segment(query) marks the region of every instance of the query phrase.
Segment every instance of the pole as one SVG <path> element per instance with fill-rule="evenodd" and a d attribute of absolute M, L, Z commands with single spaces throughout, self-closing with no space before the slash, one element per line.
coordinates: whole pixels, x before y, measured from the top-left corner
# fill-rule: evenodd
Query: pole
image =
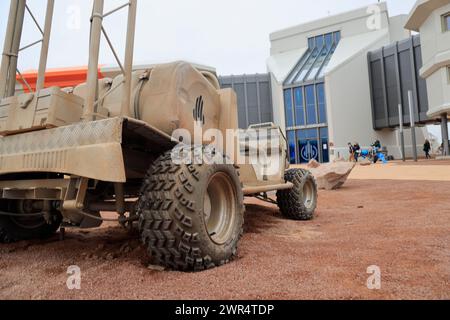
<path fill-rule="evenodd" d="M 37 82 L 36 87 L 36 91 L 44 89 L 45 85 L 45 75 L 47 64 L 48 55 L 50 38 L 51 33 L 53 16 L 54 8 L 54 0 L 47 0 L 47 7 L 45 21 L 43 39 L 41 50 Z"/>
<path fill-rule="evenodd" d="M 93 119 L 94 111 L 94 106 L 96 98 L 97 89 L 98 83 L 98 69 L 101 34 L 103 16 L 104 4 L 104 0 L 94 0 L 94 5 L 92 18 L 91 25 L 91 31 L 89 55 L 89 59 L 87 81 L 87 93 L 85 101 L 85 107 L 83 117 L 85 120 L 89 120 Z"/>
<path fill-rule="evenodd" d="M 449 138 L 448 127 L 448 117 L 447 113 L 445 113 L 441 115 L 441 123 L 442 137 L 444 148 L 444 156 L 449 156 L 450 154 Z"/>
<path fill-rule="evenodd" d="M 12 46 L 16 21 L 18 5 L 18 0 L 11 0 L 8 20 L 3 49 L 0 70 L 0 98 L 4 98 L 5 96 L 7 85 L 7 81 L 10 62 L 10 55 L 12 50 Z"/>
<path fill-rule="evenodd" d="M 6 75 L 7 79 L 5 86 L 5 92 L 4 96 L 9 97 L 13 96 L 16 92 L 16 82 L 17 66 L 17 62 L 19 58 L 20 42 L 22 38 L 23 21 L 25 17 L 25 10 L 26 0 L 17 0 L 17 7 L 16 16 L 14 24 L 14 30 L 12 38 L 11 50 L 9 52 L 9 64 Z"/>
<path fill-rule="evenodd" d="M 137 0 L 130 0 L 129 6 L 127 31 L 126 46 L 124 68 L 125 73 L 124 76 L 124 83 L 123 88 L 121 116 L 130 117 L 130 105 L 131 101 L 132 79 L 134 47 L 135 36 L 136 20 L 137 4 Z"/>
<path fill-rule="evenodd" d="M 416 163 L 418 161 L 417 146 L 416 138 L 415 123 L 415 117 L 414 106 L 413 93 L 410 89 L 408 92 L 409 109 L 410 113 L 411 132 L 412 140 L 413 158 Z"/>
<path fill-rule="evenodd" d="M 18 2 L 17 14 L 15 23 L 15 27 L 12 45 L 11 50 L 11 55 L 9 67 L 8 72 L 8 78 L 6 90 L 6 95 L 7 97 L 15 95 L 16 85 L 16 78 L 18 59 L 22 34 L 25 13 L 26 7 L 26 0 L 17 0 Z"/>
<path fill-rule="evenodd" d="M 399 111 L 399 113 L 400 137 L 401 150 L 402 160 L 404 162 L 406 161 L 405 144 L 404 134 L 403 115 L 403 109 L 401 104 L 398 105 Z"/>

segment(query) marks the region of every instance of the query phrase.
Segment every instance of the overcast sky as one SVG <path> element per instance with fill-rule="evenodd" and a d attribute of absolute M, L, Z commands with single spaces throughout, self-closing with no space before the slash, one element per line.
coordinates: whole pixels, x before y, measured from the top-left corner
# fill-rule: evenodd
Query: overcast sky
<path fill-rule="evenodd" d="M 135 63 L 145 63 L 164 62 L 182 59 L 216 67 L 219 75 L 266 72 L 265 62 L 269 54 L 269 34 L 274 31 L 320 18 L 373 4 L 375 0 L 232 0 L 225 1 L 205 0 L 140 0 L 138 6 L 138 16 L 136 42 Z M 88 53 L 89 18 L 93 0 L 56 0 L 55 16 L 48 67 L 65 67 L 87 65 Z M 126 12 L 106 18 L 106 28 L 119 52 L 123 55 L 124 48 Z M 39 46 L 22 53 L 19 66 L 22 71 L 37 68 Z M 388 0 L 390 15 L 407 14 L 416 0 Z M 40 38 L 28 15 L 27 15 L 22 42 L 24 46 Z M 10 0 L 0 0 L 0 41 L 2 46 L 5 32 Z M 42 24 L 46 0 L 29 0 L 28 4 Z M 114 58 L 103 41 L 100 62 L 107 65 L 114 64 Z M 127 0 L 105 0 L 106 10 L 113 9 Z"/>

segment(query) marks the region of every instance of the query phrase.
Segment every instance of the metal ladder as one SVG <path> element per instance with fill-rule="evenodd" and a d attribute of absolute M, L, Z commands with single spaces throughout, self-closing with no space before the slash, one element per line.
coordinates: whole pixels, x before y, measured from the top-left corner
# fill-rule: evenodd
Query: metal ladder
<path fill-rule="evenodd" d="M 117 61 L 124 75 L 121 116 L 130 117 L 129 109 L 132 91 L 131 79 L 133 64 L 134 44 L 137 8 L 137 0 L 131 0 L 111 11 L 104 13 L 104 0 L 94 0 L 91 21 L 91 34 L 90 38 L 87 83 L 88 92 L 85 99 L 83 119 L 88 121 L 95 119 L 97 99 L 98 68 L 101 36 L 103 34 Z M 55 0 L 47 0 L 47 6 L 44 29 L 40 25 L 27 4 L 27 0 L 11 0 L 10 9 L 0 69 L 0 99 L 14 96 L 17 76 L 22 79 L 29 91 L 33 91 L 31 87 L 23 77 L 17 67 L 20 52 L 41 43 L 41 48 L 36 91 L 44 89 L 50 38 L 54 10 Z M 126 44 L 124 64 L 122 64 L 103 25 L 103 20 L 114 13 L 128 7 L 128 14 Z M 25 15 L 27 11 L 42 35 L 42 39 L 20 48 Z"/>

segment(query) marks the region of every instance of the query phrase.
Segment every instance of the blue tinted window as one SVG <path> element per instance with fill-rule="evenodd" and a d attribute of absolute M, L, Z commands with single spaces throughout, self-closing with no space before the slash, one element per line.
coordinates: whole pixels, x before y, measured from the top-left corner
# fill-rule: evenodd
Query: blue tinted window
<path fill-rule="evenodd" d="M 338 32 L 335 32 L 334 34 L 334 38 L 336 39 L 334 39 L 336 44 L 340 42 L 341 36 L 341 34 L 339 30 Z"/>
<path fill-rule="evenodd" d="M 296 138 L 295 131 L 288 131 L 287 134 L 288 138 L 289 156 L 290 162 L 291 164 L 295 164 L 297 163 L 296 156 Z"/>
<path fill-rule="evenodd" d="M 450 31 L 450 14 L 448 15 L 444 18 L 445 20 L 445 24 L 447 32 L 448 31 Z"/>
<path fill-rule="evenodd" d="M 322 83 L 317 85 L 317 95 L 318 105 L 319 119 L 319 123 L 326 123 L 327 121 L 327 117 L 326 102 L 324 84 Z"/>
<path fill-rule="evenodd" d="M 297 136 L 299 140 L 306 140 L 308 137 L 305 129 L 301 130 L 297 130 Z"/>
<path fill-rule="evenodd" d="M 317 48 L 315 49 L 314 49 L 306 64 L 304 66 L 298 77 L 294 80 L 297 82 L 298 81 L 302 81 L 306 80 L 304 79 L 310 70 L 317 58 L 320 52 Z"/>
<path fill-rule="evenodd" d="M 328 132 L 328 128 L 321 128 L 320 131 L 320 139 L 322 154 L 322 162 L 325 163 L 329 162 L 329 143 Z"/>
<path fill-rule="evenodd" d="M 332 47 L 333 41 L 333 37 L 332 33 L 330 33 L 325 35 L 325 44 L 328 50 Z"/>
<path fill-rule="evenodd" d="M 286 79 L 284 84 L 287 85 L 297 84 L 301 85 L 307 81 L 317 80 L 323 78 L 327 69 L 327 67 L 332 57 L 341 38 L 341 31 L 337 31 L 321 35 L 317 35 L 313 37 L 308 38 L 308 49 Z"/>
<path fill-rule="evenodd" d="M 287 127 L 291 127 L 294 126 L 292 98 L 292 90 L 290 89 L 284 91 L 284 98 L 286 117 L 286 123 Z"/>
<path fill-rule="evenodd" d="M 321 49 L 323 47 L 324 41 L 323 35 L 316 37 L 316 44 L 317 48 Z"/>
<path fill-rule="evenodd" d="M 307 139 L 318 139 L 318 133 L 317 129 L 305 129 L 307 130 L 303 130 L 305 131 L 305 136 L 306 134 Z"/>
<path fill-rule="evenodd" d="M 319 149 L 317 129 L 306 129 L 297 131 L 298 151 L 299 163 L 308 163 L 311 159 L 315 159 L 319 161 Z"/>
<path fill-rule="evenodd" d="M 307 80 L 312 80 L 316 79 L 316 77 L 324 62 L 328 54 L 328 50 L 329 51 L 326 47 L 323 47 L 322 51 L 321 51 L 319 56 L 315 61 L 307 78 Z"/>
<path fill-rule="evenodd" d="M 300 164 L 301 163 L 308 163 L 310 159 L 309 152 L 309 147 L 306 132 L 306 130 L 298 130 L 297 133 L 297 143 L 298 147 L 297 147 L 299 159 Z"/>
<path fill-rule="evenodd" d="M 303 92 L 302 87 L 301 87 L 294 89 L 295 105 L 295 125 L 298 126 L 304 126 L 305 124 L 304 106 L 303 97 Z"/>
<path fill-rule="evenodd" d="M 307 119 L 307 123 L 308 125 L 317 123 L 315 100 L 314 85 L 310 85 L 305 87 L 306 103 Z"/>
<path fill-rule="evenodd" d="M 324 139 L 328 138 L 329 134 L 328 132 L 328 128 L 321 128 L 320 131 L 320 138 Z"/>

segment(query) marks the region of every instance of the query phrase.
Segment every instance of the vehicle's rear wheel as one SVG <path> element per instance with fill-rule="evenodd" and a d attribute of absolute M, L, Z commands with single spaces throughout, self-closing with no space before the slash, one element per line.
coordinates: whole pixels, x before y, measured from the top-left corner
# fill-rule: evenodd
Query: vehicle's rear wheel
<path fill-rule="evenodd" d="M 316 181 L 310 172 L 302 169 L 291 169 L 286 172 L 285 177 L 286 181 L 294 184 L 294 188 L 287 190 L 282 190 L 277 192 L 277 201 L 282 214 L 289 219 L 298 220 L 312 220 L 317 206 L 318 192 Z"/>
<path fill-rule="evenodd" d="M 27 200 L 2 200 L 0 203 L 0 243 L 11 243 L 24 240 L 43 239 L 51 237 L 60 227 L 62 219 L 60 214 L 54 209 L 50 214 L 50 221 L 47 221 L 41 214 L 43 206 L 43 201 Z"/>
<path fill-rule="evenodd" d="M 160 157 L 152 166 L 144 182 L 137 208 L 139 218 L 139 227 L 142 240 L 147 247 L 154 263 L 176 270 L 195 271 L 212 268 L 227 263 L 236 256 L 238 243 L 243 231 L 243 219 L 244 209 L 242 188 L 237 171 L 233 165 L 221 164 L 198 164 L 186 165 L 173 163 L 170 152 Z"/>

